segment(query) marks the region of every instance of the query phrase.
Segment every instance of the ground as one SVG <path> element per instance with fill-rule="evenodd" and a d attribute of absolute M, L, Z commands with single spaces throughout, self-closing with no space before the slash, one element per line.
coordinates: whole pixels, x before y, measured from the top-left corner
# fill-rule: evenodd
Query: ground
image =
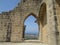
<path fill-rule="evenodd" d="M 46 45 L 48 44 L 36 43 L 0 43 L 0 45 Z"/>

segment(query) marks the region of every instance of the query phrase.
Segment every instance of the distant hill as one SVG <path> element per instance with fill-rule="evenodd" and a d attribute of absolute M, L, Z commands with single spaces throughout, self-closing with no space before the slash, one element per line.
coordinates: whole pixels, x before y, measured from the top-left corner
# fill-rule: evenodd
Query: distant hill
<path fill-rule="evenodd" d="M 38 34 L 32 34 L 26 33 L 24 37 L 25 37 L 25 40 L 37 40 L 38 38 Z"/>
<path fill-rule="evenodd" d="M 25 33 L 26 36 L 26 34 L 33 35 L 39 35 L 36 33 Z"/>

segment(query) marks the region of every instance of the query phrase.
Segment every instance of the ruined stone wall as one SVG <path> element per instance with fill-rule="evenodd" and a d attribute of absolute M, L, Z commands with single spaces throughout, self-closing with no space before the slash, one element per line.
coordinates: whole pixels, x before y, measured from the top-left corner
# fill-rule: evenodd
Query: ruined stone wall
<path fill-rule="evenodd" d="M 37 1 L 31 0 L 27 0 L 29 1 L 22 2 L 21 5 L 20 5 L 14 10 L 13 11 L 12 15 L 11 13 L 12 24 L 12 28 L 11 41 L 14 41 L 19 42 L 25 40 L 21 37 L 23 37 L 23 32 L 24 30 L 23 31 L 24 26 L 24 22 L 26 18 L 30 15 L 32 15 L 36 17 L 37 18 L 38 18 L 39 10 L 40 6 L 37 6 L 41 4 L 37 3 L 40 1 L 35 2 Z"/>
<path fill-rule="evenodd" d="M 45 44 L 48 44 L 48 45 L 57 45 L 57 40 L 56 40 L 57 38 L 56 38 L 56 31 L 58 29 L 58 32 L 60 32 L 59 28 L 60 29 L 60 13 L 59 12 L 60 12 L 60 3 L 59 4 L 56 2 L 55 4 L 54 1 L 51 0 L 43 0 L 43 1 L 42 0 L 28 0 L 26 1 L 26 0 L 23 1 L 21 3 L 19 3 L 18 7 L 14 8 L 13 10 L 7 13 L 6 12 L 1 14 L 0 14 L 0 41 L 22 42 L 21 41 L 24 41 L 24 38 L 23 38 L 23 31 L 24 31 L 24 22 L 28 16 L 32 15 L 36 17 L 36 18 L 39 23 L 38 23 L 39 24 L 39 28 L 41 28 L 41 30 L 40 29 L 39 40 L 43 43 Z M 42 26 L 41 22 L 43 18 L 42 15 L 43 15 L 43 12 L 44 10 L 41 10 L 41 9 L 44 9 L 41 7 L 42 4 L 46 4 L 46 14 L 44 14 L 44 15 L 46 15 L 47 17 L 46 17 L 47 21 L 46 20 L 47 24 L 44 27 Z M 59 22 L 57 23 L 58 25 L 56 30 L 56 20 L 55 20 L 55 15 L 57 16 L 57 22 Z M 45 20 L 44 19 L 42 23 L 44 23 Z M 58 38 L 60 42 L 60 38 Z M 45 7 L 44 5 L 43 7 Z M 55 8 L 57 9 L 55 10 Z M 39 14 L 40 12 L 41 14 Z M 42 27 L 40 27 L 41 25 Z M 40 10 L 41 10 L 41 11 Z M 42 18 L 42 19 L 41 18 Z M 60 34 L 60 33 L 59 33 Z M 59 36 L 60 37 L 60 36 Z"/>
<path fill-rule="evenodd" d="M 54 0 L 50 0 L 46 1 L 48 0 L 43 0 L 44 4 L 45 2 L 47 6 L 46 5 L 47 13 L 47 27 L 43 29 L 47 29 L 46 33 L 42 34 L 46 37 L 45 40 L 45 44 L 47 39 L 48 41 L 47 40 L 48 44 L 49 45 L 57 45 L 56 36 L 56 27 L 55 18 L 54 14 L 55 16 L 55 10 L 53 9 L 54 7 L 54 3 L 53 5 Z M 43 32 L 45 32 L 44 30 Z"/>
<path fill-rule="evenodd" d="M 9 29 L 8 25 L 9 23 L 9 17 L 7 13 L 4 13 L 0 15 L 0 41 L 7 41 L 7 32 Z"/>

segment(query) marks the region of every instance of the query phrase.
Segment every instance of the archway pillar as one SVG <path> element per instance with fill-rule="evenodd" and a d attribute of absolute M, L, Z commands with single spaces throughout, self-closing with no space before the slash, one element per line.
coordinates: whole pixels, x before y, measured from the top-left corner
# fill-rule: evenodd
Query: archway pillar
<path fill-rule="evenodd" d="M 54 15 L 53 4 L 51 6 L 51 3 L 47 5 L 47 19 L 48 27 L 47 25 L 48 31 L 48 37 L 47 35 L 48 39 L 48 45 L 57 45 L 56 40 L 56 33 L 55 22 Z"/>
<path fill-rule="evenodd" d="M 38 24 L 39 30 L 39 41 L 42 42 L 42 26 L 41 21 L 38 20 Z"/>

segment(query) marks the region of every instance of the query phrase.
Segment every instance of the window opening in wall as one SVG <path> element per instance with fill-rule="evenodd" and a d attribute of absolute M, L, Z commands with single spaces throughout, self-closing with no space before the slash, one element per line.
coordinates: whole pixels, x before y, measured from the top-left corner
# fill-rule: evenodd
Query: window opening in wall
<path fill-rule="evenodd" d="M 24 40 L 38 40 L 39 34 L 38 23 L 35 21 L 37 20 L 34 16 L 30 15 L 31 16 L 27 16 L 29 17 L 25 20 L 24 25 Z"/>

